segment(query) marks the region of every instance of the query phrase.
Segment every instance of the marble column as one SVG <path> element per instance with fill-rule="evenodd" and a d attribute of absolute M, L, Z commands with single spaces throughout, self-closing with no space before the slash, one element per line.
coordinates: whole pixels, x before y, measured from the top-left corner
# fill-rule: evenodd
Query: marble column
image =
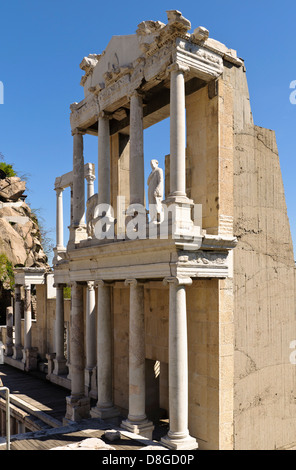
<path fill-rule="evenodd" d="M 85 386 L 86 394 L 91 396 L 92 385 L 97 382 L 93 379 L 96 372 L 96 363 L 97 359 L 96 354 L 96 326 L 95 293 L 95 285 L 94 281 L 87 281 L 86 298 L 86 356 L 85 379 Z"/>
<path fill-rule="evenodd" d="M 15 340 L 13 350 L 13 358 L 17 360 L 23 359 L 22 358 L 22 349 L 23 349 L 21 337 L 21 286 L 19 285 L 15 285 L 15 315 L 14 313 L 15 321 Z"/>
<path fill-rule="evenodd" d="M 104 112 L 99 113 L 98 126 L 98 204 L 111 204 L 110 181 L 110 116 Z"/>
<path fill-rule="evenodd" d="M 144 286 L 136 280 L 126 280 L 126 284 L 130 286 L 130 306 L 129 329 L 129 408 L 128 419 L 120 423 L 122 427 L 136 434 L 152 439 L 152 434 L 154 427 L 152 422 L 148 421 L 145 411 L 146 398 L 145 393 L 145 329 L 144 306 Z"/>
<path fill-rule="evenodd" d="M 90 399 L 85 396 L 84 369 L 84 318 L 83 285 L 78 282 L 73 282 L 71 285 L 71 317 L 70 321 L 71 363 L 71 395 L 66 398 L 67 409 L 66 411 L 65 422 L 73 421 L 76 422 L 89 417 L 90 403 Z"/>
<path fill-rule="evenodd" d="M 24 364 L 27 371 L 37 369 L 37 348 L 32 346 L 32 323 L 31 300 L 31 284 L 25 284 L 24 287 L 25 292 L 24 307 L 24 341 L 23 356 L 22 361 Z"/>
<path fill-rule="evenodd" d="M 130 204 L 141 204 L 144 208 L 145 204 L 144 167 L 144 158 L 143 135 L 143 100 L 142 95 L 135 91 L 130 97 Z"/>
<path fill-rule="evenodd" d="M 7 330 L 6 336 L 6 340 L 5 355 L 8 356 L 12 356 L 13 354 L 13 308 L 14 307 L 10 306 L 6 308 L 6 332 Z"/>
<path fill-rule="evenodd" d="M 31 348 L 31 333 L 32 323 L 31 302 L 31 285 L 29 284 L 25 284 L 27 285 L 24 285 L 25 294 L 24 303 L 24 349 L 28 349 Z"/>
<path fill-rule="evenodd" d="M 84 167 L 83 144 L 83 134 L 79 130 L 73 131 L 73 200 L 72 198 L 73 206 L 73 219 L 70 231 L 70 241 L 69 239 L 70 246 L 81 241 L 87 237 L 85 221 L 85 198 L 84 175 Z"/>
<path fill-rule="evenodd" d="M 63 375 L 67 374 L 68 369 L 66 365 L 66 359 L 64 353 L 64 295 L 63 291 L 64 289 L 64 284 L 56 284 L 56 308 L 55 331 L 55 338 L 56 352 L 56 356 L 54 360 L 54 368 L 53 373 L 56 375 Z"/>
<path fill-rule="evenodd" d="M 189 435 L 188 426 L 188 357 L 187 334 L 186 288 L 186 285 L 192 285 L 192 278 L 166 278 L 164 282 L 169 284 L 169 432 L 161 441 L 168 448 L 177 450 L 196 449 L 198 445 L 195 439 Z"/>
<path fill-rule="evenodd" d="M 63 238 L 63 188 L 55 188 L 56 194 L 56 247 L 57 251 L 64 250 L 65 250 Z"/>
<path fill-rule="evenodd" d="M 177 64 L 175 64 L 170 67 L 170 191 L 169 198 L 186 198 L 186 157 L 185 152 L 186 148 L 186 130 L 185 107 L 185 86 L 184 73 L 187 69 Z"/>
<path fill-rule="evenodd" d="M 102 281 L 98 281 L 98 295 L 97 318 L 97 376 L 98 398 L 97 404 L 91 411 L 91 416 L 95 418 L 107 419 L 119 416 L 119 412 L 113 404 L 113 385 L 112 381 L 113 371 L 112 329 L 111 318 L 111 286 Z"/>

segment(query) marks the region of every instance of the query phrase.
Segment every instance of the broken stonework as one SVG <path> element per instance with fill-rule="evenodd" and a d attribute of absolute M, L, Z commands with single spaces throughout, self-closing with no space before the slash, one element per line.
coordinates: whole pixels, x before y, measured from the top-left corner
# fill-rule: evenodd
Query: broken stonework
<path fill-rule="evenodd" d="M 97 438 L 88 438 L 86 439 L 81 441 L 77 443 L 73 443 L 65 446 L 61 446 L 50 449 L 52 450 L 115 450 L 115 448 L 107 444 L 102 440 Z"/>

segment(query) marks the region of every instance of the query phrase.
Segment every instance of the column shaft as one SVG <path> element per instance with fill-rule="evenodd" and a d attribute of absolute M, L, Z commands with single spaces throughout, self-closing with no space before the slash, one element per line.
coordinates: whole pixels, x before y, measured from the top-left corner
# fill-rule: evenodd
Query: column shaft
<path fill-rule="evenodd" d="M 63 285 L 57 285 L 56 288 L 56 345 L 56 359 L 61 360 L 65 359 L 64 356 L 64 304 Z"/>
<path fill-rule="evenodd" d="M 99 284 L 98 289 L 98 301 L 97 320 L 98 324 L 97 331 L 97 364 L 98 386 L 98 401 L 97 406 L 100 408 L 107 408 L 113 405 L 112 398 L 112 345 L 111 314 L 111 302 L 110 295 L 111 297 L 110 287 L 104 284 Z"/>
<path fill-rule="evenodd" d="M 145 391 L 146 386 L 145 381 L 145 328 L 144 305 L 144 286 L 140 284 L 135 280 L 127 280 L 125 284 L 130 284 L 130 306 L 129 329 L 129 408 L 128 419 L 121 423 L 121 427 L 125 428 L 134 433 L 142 435 L 152 440 L 152 434 L 154 427 L 152 422 L 148 421 L 145 411 L 146 400 Z"/>
<path fill-rule="evenodd" d="M 145 197 L 144 196 L 145 192 L 144 187 L 144 160 L 143 137 L 143 101 L 142 96 L 137 93 L 131 94 L 130 103 L 130 204 L 140 204 L 144 206 Z"/>
<path fill-rule="evenodd" d="M 128 418 L 129 420 L 138 422 L 146 419 L 145 408 L 145 335 L 144 312 L 144 286 L 135 281 L 130 284 L 130 307 L 129 330 L 129 413 Z"/>
<path fill-rule="evenodd" d="M 101 280 L 98 284 L 98 295 L 97 318 L 97 393 L 98 399 L 96 407 L 92 408 L 91 415 L 93 417 L 98 417 L 105 419 L 119 416 L 119 411 L 113 406 L 113 385 L 112 381 L 113 371 L 112 331 L 111 314 L 111 287 L 106 284 Z"/>
<path fill-rule="evenodd" d="M 63 188 L 56 188 L 56 246 L 58 250 L 64 248 L 63 233 Z"/>
<path fill-rule="evenodd" d="M 95 299 L 95 293 L 94 282 L 90 281 L 87 284 L 86 312 L 86 368 L 91 370 L 95 367 L 96 363 L 96 322 Z"/>
<path fill-rule="evenodd" d="M 84 333 L 83 286 L 77 282 L 73 282 L 71 285 L 71 308 L 70 329 L 71 369 L 71 396 L 66 397 L 67 408 L 64 422 L 74 421 L 76 422 L 89 417 L 90 406 L 90 402 L 89 398 L 85 396 L 84 365 Z"/>
<path fill-rule="evenodd" d="M 84 326 L 83 303 L 83 286 L 74 281 L 71 287 L 71 323 L 70 327 L 71 357 L 71 396 L 77 398 L 84 396 Z"/>
<path fill-rule="evenodd" d="M 24 310 L 24 349 L 28 349 L 31 348 L 31 332 L 32 324 L 31 303 L 31 285 L 25 285 L 25 289 Z"/>
<path fill-rule="evenodd" d="M 84 224 L 85 206 L 84 177 L 84 167 L 83 144 L 83 135 L 77 131 L 73 136 L 73 221 L 74 227 L 78 227 Z"/>
<path fill-rule="evenodd" d="M 10 306 L 6 308 L 6 332 L 7 330 L 6 337 L 6 345 L 5 354 L 8 356 L 12 356 L 13 352 L 13 308 L 14 307 Z"/>
<path fill-rule="evenodd" d="M 98 204 L 111 204 L 110 191 L 110 138 L 109 117 L 103 114 L 99 116 L 98 125 Z"/>
<path fill-rule="evenodd" d="M 21 340 L 21 290 L 20 285 L 16 285 L 15 288 L 15 354 L 14 352 L 15 359 L 20 359 L 21 355 L 16 353 L 16 349 L 19 348 L 20 350 L 22 341 Z"/>
<path fill-rule="evenodd" d="M 169 424 L 170 428 L 167 436 L 162 439 L 163 444 L 172 449 L 193 449 L 198 447 L 196 440 L 189 435 L 188 426 L 188 357 L 187 334 L 187 324 L 186 295 L 185 286 L 193 283 L 190 278 L 170 278 L 166 280 L 169 284 Z"/>
<path fill-rule="evenodd" d="M 171 71 L 170 106 L 170 196 L 186 196 L 186 168 L 185 149 L 186 131 L 185 108 L 185 89 L 184 72 L 176 66 Z"/>

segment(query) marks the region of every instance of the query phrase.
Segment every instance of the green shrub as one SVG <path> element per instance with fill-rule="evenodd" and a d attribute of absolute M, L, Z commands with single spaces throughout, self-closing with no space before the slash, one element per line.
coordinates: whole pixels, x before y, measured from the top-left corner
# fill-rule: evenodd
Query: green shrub
<path fill-rule="evenodd" d="M 11 289 L 12 291 L 14 287 L 14 277 L 13 266 L 11 262 L 10 262 L 5 254 L 0 254 L 0 281 L 5 289 L 7 290 Z"/>
<path fill-rule="evenodd" d="M 12 165 L 4 162 L 0 162 L 0 168 L 6 175 L 6 177 L 11 177 L 16 176 L 16 174 L 14 170 Z"/>

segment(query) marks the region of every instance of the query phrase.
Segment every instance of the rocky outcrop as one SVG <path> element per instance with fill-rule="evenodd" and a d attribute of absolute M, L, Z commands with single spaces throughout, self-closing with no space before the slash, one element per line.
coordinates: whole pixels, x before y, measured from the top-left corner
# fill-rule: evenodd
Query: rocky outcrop
<path fill-rule="evenodd" d="M 43 267 L 47 266 L 47 257 L 43 250 L 40 230 L 37 218 L 25 201 L 24 192 L 27 184 L 18 177 L 7 177 L 0 180 L 0 253 L 5 254 L 13 266 L 39 267 Z"/>

